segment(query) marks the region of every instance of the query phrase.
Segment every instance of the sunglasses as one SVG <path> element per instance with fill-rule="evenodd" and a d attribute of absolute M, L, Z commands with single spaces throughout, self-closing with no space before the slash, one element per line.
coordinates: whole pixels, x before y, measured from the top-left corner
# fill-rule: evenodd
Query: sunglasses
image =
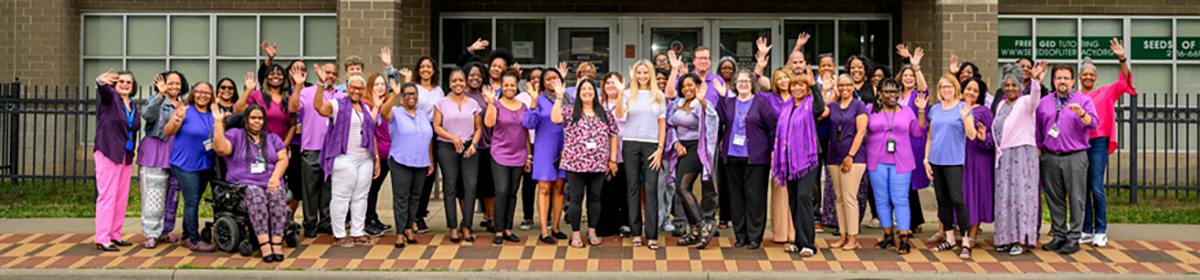
<path fill-rule="evenodd" d="M 670 61 L 666 59 L 662 60 L 657 60 L 655 61 L 656 65 L 658 63 L 669 63 Z"/>

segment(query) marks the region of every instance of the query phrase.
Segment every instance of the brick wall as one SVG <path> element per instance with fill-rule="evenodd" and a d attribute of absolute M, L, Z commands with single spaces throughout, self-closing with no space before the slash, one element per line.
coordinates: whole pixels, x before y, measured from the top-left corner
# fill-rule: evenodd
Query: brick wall
<path fill-rule="evenodd" d="M 999 4 L 999 14 L 1061 14 L 1084 15 L 1195 15 L 1200 14 L 1200 0 L 1001 0 Z"/>
<path fill-rule="evenodd" d="M 401 22 L 402 30 L 401 40 L 399 46 L 394 48 L 399 48 L 398 65 L 409 68 L 416 72 L 416 63 L 419 58 L 426 55 L 433 56 L 437 55 L 433 52 L 435 45 L 433 37 L 435 37 L 434 27 L 436 18 L 433 12 L 433 1 L 429 0 L 404 0 L 401 5 L 401 10 L 402 18 Z"/>
<path fill-rule="evenodd" d="M 927 75 L 932 88 L 932 84 L 937 82 L 940 76 L 948 72 L 947 68 L 951 55 L 956 55 L 960 58 L 960 62 L 971 62 L 978 66 L 983 79 L 988 85 L 993 85 L 997 71 L 997 40 L 998 20 L 997 16 L 998 6 L 996 0 L 940 0 L 935 10 L 937 25 L 939 30 L 936 39 L 938 47 L 932 55 L 937 59 L 931 59 L 931 64 L 923 64 L 923 70 Z"/>
<path fill-rule="evenodd" d="M 875 0 L 844 0 L 838 1 L 816 0 L 769 0 L 747 1 L 705 0 L 659 0 L 655 1 L 635 0 L 582 1 L 572 0 L 523 0 L 507 1 L 485 0 L 459 0 L 455 1 L 439 1 L 435 6 L 438 11 L 476 11 L 499 12 L 522 12 L 531 10 L 561 12 L 596 12 L 645 13 L 743 13 L 766 12 L 772 13 L 787 12 L 810 13 L 891 13 L 900 8 L 899 1 Z"/>
<path fill-rule="evenodd" d="M 10 57 L 6 69 L 11 69 L 1 82 L 10 82 L 15 75 L 27 84 L 75 84 L 78 78 L 79 44 L 79 14 L 75 1 L 67 0 L 17 0 L 8 2 L 13 6 L 11 16 L 6 16 L 13 24 L 5 26 L 10 30 L 4 32 L 11 35 L 11 43 L 6 44 L 12 51 L 4 53 Z"/>
<path fill-rule="evenodd" d="M 16 25 L 14 24 L 16 1 L 5 1 L 0 4 L 0 83 L 7 83 L 12 81 L 15 74 L 14 63 L 16 61 L 14 33 Z"/>
<path fill-rule="evenodd" d="M 337 8 L 337 0 L 331 0 L 188 0 L 78 0 L 80 10 L 84 12 L 103 11 L 129 11 L 150 12 L 154 11 L 169 12 L 334 12 Z"/>
<path fill-rule="evenodd" d="M 362 58 L 364 65 L 364 75 L 380 72 L 384 66 L 378 55 L 381 47 L 388 46 L 394 47 L 400 45 L 400 0 L 338 0 L 338 57 L 340 73 L 344 76 L 345 72 L 342 62 L 351 55 L 356 55 Z M 393 62 L 397 61 L 398 55 L 393 51 Z"/>

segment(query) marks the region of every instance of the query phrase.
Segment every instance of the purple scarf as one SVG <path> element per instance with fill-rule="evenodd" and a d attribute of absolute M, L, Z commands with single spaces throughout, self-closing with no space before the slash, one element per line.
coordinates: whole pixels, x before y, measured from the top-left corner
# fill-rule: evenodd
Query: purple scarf
<path fill-rule="evenodd" d="M 777 124 L 776 137 L 772 166 L 775 179 L 780 182 L 780 186 L 786 186 L 786 181 L 799 179 L 817 166 L 818 158 L 818 149 L 815 120 L 812 113 L 813 96 L 809 95 L 802 99 L 800 103 L 781 108 L 780 117 Z"/>
<path fill-rule="evenodd" d="M 352 107 L 348 95 L 344 95 L 332 101 L 337 102 L 338 110 L 334 123 L 328 127 L 328 131 L 325 136 L 319 159 L 319 165 L 325 172 L 325 178 L 327 179 L 331 176 L 334 159 L 338 156 L 346 154 L 350 128 Z M 361 131 L 362 139 L 360 146 L 370 151 L 375 155 L 373 147 L 375 132 L 374 116 L 364 111 Z M 365 111 L 370 108 L 360 100 L 360 105 Z"/>
<path fill-rule="evenodd" d="M 710 115 L 708 110 L 715 110 L 711 103 L 706 100 L 703 104 L 698 104 L 691 110 L 699 110 L 699 114 L 700 126 L 699 125 L 700 136 L 697 149 L 703 168 L 701 179 L 705 181 L 710 180 L 714 157 L 716 148 L 717 128 L 719 125 L 719 120 L 715 114 Z M 665 172 L 669 172 L 668 183 L 675 182 L 677 179 L 674 171 L 679 159 L 678 151 L 675 150 L 674 144 L 678 142 L 673 133 L 667 133 L 667 139 L 664 149 L 664 167 Z M 673 102 L 670 102 L 667 113 L 668 118 L 688 101 L 677 99 Z M 668 130 L 672 130 L 675 128 L 669 125 Z"/>

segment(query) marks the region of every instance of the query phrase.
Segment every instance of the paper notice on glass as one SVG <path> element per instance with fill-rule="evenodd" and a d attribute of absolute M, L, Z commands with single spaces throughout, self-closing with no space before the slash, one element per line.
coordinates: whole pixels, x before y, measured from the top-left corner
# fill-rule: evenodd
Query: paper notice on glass
<path fill-rule="evenodd" d="M 571 54 L 593 54 L 593 38 L 589 37 L 572 37 Z"/>
<path fill-rule="evenodd" d="M 752 42 L 739 41 L 737 44 L 737 48 L 736 57 L 750 57 L 754 56 L 754 46 Z"/>
<path fill-rule="evenodd" d="M 514 58 L 523 59 L 529 59 L 534 57 L 534 45 L 532 41 L 515 41 L 512 43 L 513 48 L 512 51 Z"/>

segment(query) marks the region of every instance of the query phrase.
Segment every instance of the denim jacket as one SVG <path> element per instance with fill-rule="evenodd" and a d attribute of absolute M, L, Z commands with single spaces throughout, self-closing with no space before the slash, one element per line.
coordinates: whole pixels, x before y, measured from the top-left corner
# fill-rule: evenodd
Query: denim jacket
<path fill-rule="evenodd" d="M 167 140 L 164 130 L 169 118 L 174 114 L 176 107 L 173 102 L 168 101 L 165 95 L 156 94 L 152 94 L 147 101 L 145 108 L 145 113 L 141 116 L 145 120 L 144 131 L 146 137 L 154 137 Z"/>

